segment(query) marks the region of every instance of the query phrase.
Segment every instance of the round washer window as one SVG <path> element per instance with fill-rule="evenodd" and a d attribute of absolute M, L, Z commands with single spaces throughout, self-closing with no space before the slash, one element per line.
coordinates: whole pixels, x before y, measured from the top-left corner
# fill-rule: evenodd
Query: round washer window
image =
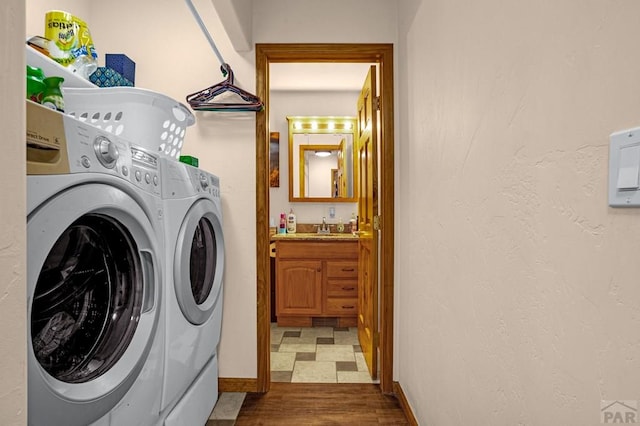
<path fill-rule="evenodd" d="M 35 357 L 42 367 L 52 376 L 61 381 L 69 383 L 81 383 L 89 381 L 105 373 L 122 357 L 133 337 L 140 317 L 143 300 L 143 274 L 136 244 L 128 230 L 117 220 L 101 214 L 87 214 L 78 219 L 67 228 L 54 244 L 44 262 L 37 281 L 33 298 L 31 317 L 31 337 Z"/>
<path fill-rule="evenodd" d="M 195 229 L 191 245 L 190 264 L 190 277 L 192 293 L 196 304 L 200 305 L 206 301 L 213 287 L 216 269 L 217 249 L 215 234 L 213 227 L 209 220 L 203 216 L 199 221 Z"/>

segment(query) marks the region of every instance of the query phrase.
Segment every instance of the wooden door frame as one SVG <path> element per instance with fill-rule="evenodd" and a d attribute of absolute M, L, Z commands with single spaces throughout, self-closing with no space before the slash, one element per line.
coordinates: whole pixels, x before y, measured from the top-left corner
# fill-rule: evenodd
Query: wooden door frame
<path fill-rule="evenodd" d="M 267 392 L 270 387 L 270 302 L 269 197 L 269 63 L 310 62 L 344 62 L 377 63 L 379 67 L 380 85 L 379 91 L 381 115 L 380 124 L 381 144 L 379 154 L 380 161 L 379 198 L 380 225 L 381 230 L 379 255 L 380 386 L 382 393 L 393 394 L 393 375 L 394 261 L 394 99 L 393 44 L 256 44 L 256 95 L 264 101 L 265 109 L 256 114 L 256 218 L 257 286 L 257 392 Z"/>

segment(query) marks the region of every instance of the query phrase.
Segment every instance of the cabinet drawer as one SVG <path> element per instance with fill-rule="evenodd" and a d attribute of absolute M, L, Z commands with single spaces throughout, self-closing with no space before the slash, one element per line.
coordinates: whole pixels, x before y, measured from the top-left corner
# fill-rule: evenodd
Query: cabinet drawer
<path fill-rule="evenodd" d="M 331 314 L 344 315 L 357 315 L 357 298 L 327 298 L 327 304 L 326 309 L 327 313 Z"/>
<path fill-rule="evenodd" d="M 301 259 L 358 259 L 358 248 L 357 241 L 342 241 L 338 242 L 322 241 L 276 241 L 276 255 L 278 258 Z"/>
<path fill-rule="evenodd" d="M 347 261 L 343 262 L 337 261 L 328 261 L 326 265 L 327 267 L 327 276 L 331 278 L 358 278 L 358 263 L 353 261 Z"/>
<path fill-rule="evenodd" d="M 333 280 L 329 279 L 327 285 L 327 297 L 357 298 L 358 290 L 358 284 L 356 280 Z"/>

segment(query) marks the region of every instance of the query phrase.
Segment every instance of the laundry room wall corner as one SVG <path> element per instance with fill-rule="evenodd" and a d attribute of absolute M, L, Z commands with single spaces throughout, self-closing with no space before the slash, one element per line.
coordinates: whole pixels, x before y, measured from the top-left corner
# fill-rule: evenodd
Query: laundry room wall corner
<path fill-rule="evenodd" d="M 26 236 L 25 213 L 26 209 L 25 192 L 26 183 L 25 166 L 25 114 L 24 45 L 25 5 L 19 0 L 7 0 L 0 5 L 0 16 L 4 18 L 0 31 L 0 50 L 5 58 L 13 58 L 11 62 L 3 65 L 3 71 L 0 75 L 0 84 L 3 101 L 0 105 L 0 125 L 3 130 L 3 166 L 0 170 L 0 177 L 3 183 L 0 194 L 5 202 L 0 212 L 1 225 L 0 232 L 0 320 L 4 327 L 3 336 L 0 342 L 0 367 L 2 380 L 0 384 L 0 417 L 4 426 L 25 425 L 27 408 L 26 379 L 27 374 L 26 355 Z"/>

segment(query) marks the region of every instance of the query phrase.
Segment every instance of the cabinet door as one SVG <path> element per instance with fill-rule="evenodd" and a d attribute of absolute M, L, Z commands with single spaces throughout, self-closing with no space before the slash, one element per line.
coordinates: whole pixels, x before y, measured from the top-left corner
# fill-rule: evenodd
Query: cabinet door
<path fill-rule="evenodd" d="M 304 261 L 302 260 L 281 260 L 277 262 L 276 279 L 276 284 L 277 314 L 290 315 L 313 315 L 322 313 L 322 262 L 317 260 Z"/>

